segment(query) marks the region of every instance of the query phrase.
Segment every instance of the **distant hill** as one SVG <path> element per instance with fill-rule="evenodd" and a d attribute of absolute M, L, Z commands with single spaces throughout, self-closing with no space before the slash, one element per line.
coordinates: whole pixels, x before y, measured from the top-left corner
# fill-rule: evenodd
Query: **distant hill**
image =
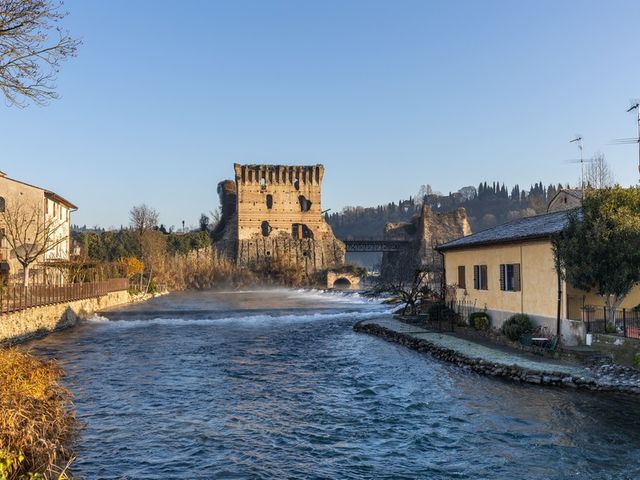
<path fill-rule="evenodd" d="M 404 200 L 374 207 L 345 207 L 342 211 L 326 215 L 326 219 L 338 238 L 381 238 L 386 224 L 391 223 L 408 222 L 413 215 L 418 214 L 423 203 L 427 204 L 437 213 L 447 212 L 463 206 L 466 209 L 471 228 L 475 232 L 515 219 L 545 212 L 548 202 L 560 189 L 565 188 L 561 184 L 545 186 L 540 182 L 530 186 L 529 190 L 522 190 L 518 184 L 510 188 L 504 184 L 483 182 L 476 187 L 468 186 L 447 195 L 439 194 L 426 185 L 421 188 L 417 196 Z"/>

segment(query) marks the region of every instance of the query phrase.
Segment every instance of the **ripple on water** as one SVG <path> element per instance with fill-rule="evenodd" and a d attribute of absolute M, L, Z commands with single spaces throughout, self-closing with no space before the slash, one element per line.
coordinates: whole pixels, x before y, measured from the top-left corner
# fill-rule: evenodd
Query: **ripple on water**
<path fill-rule="evenodd" d="M 351 331 L 357 318 L 374 318 L 386 309 L 363 297 L 279 290 L 220 294 L 206 292 L 162 297 L 161 301 L 119 313 L 115 323 L 102 317 L 71 331 L 53 335 L 32 345 L 38 352 L 59 358 L 66 368 L 80 418 L 85 424 L 80 440 L 75 472 L 86 479 L 244 478 L 437 479 L 640 478 L 640 408 L 636 402 L 621 398 L 518 385 L 481 377 L 394 344 Z M 174 318 L 154 316 L 153 309 L 178 312 Z"/>

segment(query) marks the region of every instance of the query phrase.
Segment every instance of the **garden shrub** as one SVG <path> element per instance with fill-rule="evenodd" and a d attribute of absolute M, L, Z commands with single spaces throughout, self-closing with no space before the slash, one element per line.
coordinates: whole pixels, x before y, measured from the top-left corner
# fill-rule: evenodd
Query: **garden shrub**
<path fill-rule="evenodd" d="M 515 314 L 508 319 L 502 326 L 502 333 L 513 341 L 518 341 L 523 335 L 530 334 L 533 330 L 533 326 L 528 315 L 524 314 Z"/>
<path fill-rule="evenodd" d="M 469 325 L 477 330 L 488 330 L 490 326 L 490 317 L 486 312 L 482 311 L 483 312 L 474 312 L 469 315 Z"/>
<path fill-rule="evenodd" d="M 640 353 L 636 353 L 634 356 L 632 366 L 635 368 L 639 368 L 640 366 Z"/>

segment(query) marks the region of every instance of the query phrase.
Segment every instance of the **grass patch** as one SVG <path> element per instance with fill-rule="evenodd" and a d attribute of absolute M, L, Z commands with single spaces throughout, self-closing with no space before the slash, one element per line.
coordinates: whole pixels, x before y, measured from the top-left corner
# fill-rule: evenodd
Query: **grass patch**
<path fill-rule="evenodd" d="M 14 348 L 0 349 L 0 480 L 11 480 L 34 479 L 43 480 L 56 479 L 61 480 L 71 478 L 67 471 L 72 455 L 70 446 L 73 441 L 78 425 L 74 412 L 70 393 L 60 382 L 65 372 L 53 361 L 44 361 Z"/>

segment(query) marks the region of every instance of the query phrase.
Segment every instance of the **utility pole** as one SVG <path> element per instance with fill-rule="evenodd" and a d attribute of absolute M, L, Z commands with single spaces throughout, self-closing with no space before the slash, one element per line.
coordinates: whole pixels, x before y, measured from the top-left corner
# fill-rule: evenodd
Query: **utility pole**
<path fill-rule="evenodd" d="M 636 110 L 638 135 L 636 139 L 636 143 L 638 143 L 638 170 L 640 174 L 640 103 L 636 103 L 630 107 L 626 112 L 630 112 L 634 110 Z"/>
<path fill-rule="evenodd" d="M 569 142 L 571 143 L 577 143 L 579 150 L 580 154 L 581 174 L 581 194 L 584 199 L 584 190 L 585 186 L 584 181 L 584 169 L 583 146 L 583 140 L 582 136 L 578 136 Z"/>

